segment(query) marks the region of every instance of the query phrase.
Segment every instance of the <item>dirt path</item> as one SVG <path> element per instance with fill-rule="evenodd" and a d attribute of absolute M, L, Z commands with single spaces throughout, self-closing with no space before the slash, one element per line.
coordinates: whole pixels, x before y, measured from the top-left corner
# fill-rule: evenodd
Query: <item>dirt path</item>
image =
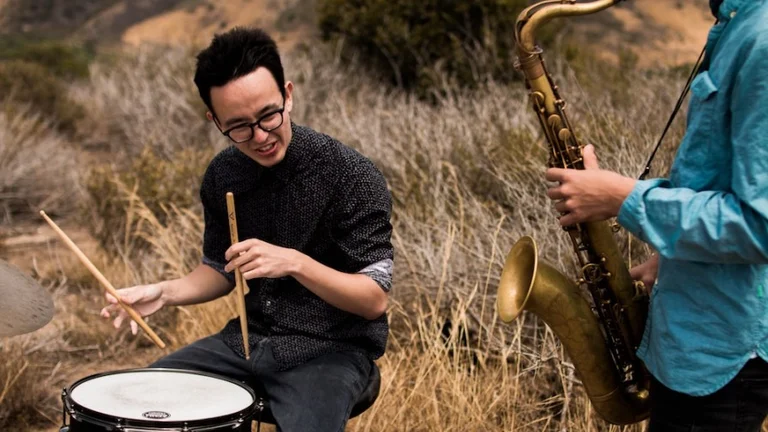
<path fill-rule="evenodd" d="M 26 272 L 32 271 L 37 263 L 48 260 L 57 255 L 71 253 L 50 226 L 41 219 L 37 221 L 28 219 L 5 227 L 0 226 L 0 258 L 5 260 Z M 96 241 L 92 238 L 85 227 L 79 226 L 71 222 L 60 222 L 52 217 L 54 221 L 87 256 L 92 255 L 98 248 Z"/>

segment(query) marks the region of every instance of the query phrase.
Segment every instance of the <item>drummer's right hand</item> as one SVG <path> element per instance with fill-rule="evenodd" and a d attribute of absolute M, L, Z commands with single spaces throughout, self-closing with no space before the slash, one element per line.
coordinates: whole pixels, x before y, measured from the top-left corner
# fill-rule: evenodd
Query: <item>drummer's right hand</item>
<path fill-rule="evenodd" d="M 117 292 L 122 302 L 130 306 L 142 317 L 149 316 L 164 306 L 163 291 L 160 284 L 149 284 L 120 289 Z M 106 299 L 110 304 L 101 310 L 101 316 L 108 320 L 112 313 L 118 313 L 113 322 L 114 328 L 120 328 L 123 322 L 130 317 L 128 314 L 118 303 L 117 298 L 106 292 Z M 134 335 L 138 333 L 138 324 L 132 319 L 130 323 L 131 330 Z"/>

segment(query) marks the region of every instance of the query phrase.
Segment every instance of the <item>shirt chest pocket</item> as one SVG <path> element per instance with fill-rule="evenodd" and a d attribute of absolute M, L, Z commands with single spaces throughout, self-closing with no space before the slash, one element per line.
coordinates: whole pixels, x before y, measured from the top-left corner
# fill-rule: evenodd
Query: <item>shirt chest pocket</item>
<path fill-rule="evenodd" d="M 710 184 L 719 169 L 725 155 L 721 154 L 724 150 L 724 146 L 719 145 L 720 140 L 718 136 L 719 125 L 723 123 L 723 113 L 718 112 L 718 99 L 719 88 L 708 71 L 703 71 L 697 75 L 691 84 L 691 94 L 685 140 L 678 154 L 678 166 L 696 167 L 696 178 L 681 178 L 682 183 L 695 188 Z M 684 173 L 675 172 L 675 174 L 686 177 Z"/>
<path fill-rule="evenodd" d="M 691 85 L 691 91 L 692 95 L 689 108 L 690 113 L 688 125 L 689 130 L 693 132 L 702 131 L 701 136 L 697 136 L 697 141 L 701 143 L 701 139 L 706 139 L 711 136 L 712 129 L 714 125 L 718 88 L 708 71 L 703 71 L 695 77 Z"/>

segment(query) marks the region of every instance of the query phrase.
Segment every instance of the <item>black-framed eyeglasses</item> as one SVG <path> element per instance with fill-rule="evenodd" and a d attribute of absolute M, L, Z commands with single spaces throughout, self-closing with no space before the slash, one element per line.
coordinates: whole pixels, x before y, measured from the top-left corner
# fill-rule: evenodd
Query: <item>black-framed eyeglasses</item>
<path fill-rule="evenodd" d="M 253 123 L 239 125 L 222 132 L 222 134 L 226 136 L 232 141 L 236 143 L 241 143 L 246 142 L 252 139 L 255 133 L 255 126 L 266 132 L 270 132 L 280 127 L 283 123 L 283 115 L 285 107 L 279 109 L 266 114 Z"/>

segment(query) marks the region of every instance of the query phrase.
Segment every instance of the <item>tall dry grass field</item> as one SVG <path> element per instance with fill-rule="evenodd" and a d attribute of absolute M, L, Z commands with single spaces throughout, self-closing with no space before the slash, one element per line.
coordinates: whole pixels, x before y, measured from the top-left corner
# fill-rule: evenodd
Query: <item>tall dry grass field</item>
<path fill-rule="evenodd" d="M 575 275 L 574 256 L 566 234 L 558 227 L 543 178 L 546 150 L 522 86 L 505 86 L 486 81 L 473 90 L 460 90 L 447 81 L 430 103 L 382 86 L 360 67 L 342 66 L 330 52 L 295 53 L 286 59 L 287 77 L 297 83 L 293 120 L 334 136 L 373 159 L 386 175 L 394 197 L 393 242 L 396 249 L 396 270 L 389 310 L 391 333 L 387 352 L 378 362 L 382 375 L 381 395 L 371 409 L 349 423 L 349 431 L 640 431 L 642 426 L 610 427 L 592 412 L 577 376 L 555 335 L 543 322 L 528 314 L 508 325 L 499 320 L 494 307 L 496 288 L 506 252 L 522 235 L 533 235 L 542 256 L 570 275 Z M 29 111 L 7 109 L 0 116 L 0 154 L 26 154 L 9 161 L 16 175 L 3 168 L 0 181 L 7 236 L 19 234 L 20 227 L 40 224 L 31 210 L 41 205 L 81 242 L 91 258 L 117 287 L 181 276 L 199 262 L 203 224 L 197 193 L 201 173 L 214 153 L 228 144 L 205 119 L 191 82 L 193 62 L 190 51 L 141 50 L 120 61 L 95 65 L 89 82 L 71 87 L 72 96 L 84 105 L 87 114 L 74 138 L 61 137 L 34 122 L 35 134 L 16 132 L 34 117 Z M 159 350 L 146 337 L 132 337 L 127 329 L 115 330 L 97 315 L 103 304 L 101 287 L 54 237 L 31 248 L 21 249 L 6 245 L 0 254 L 31 272 L 54 296 L 57 313 L 52 323 L 35 333 L 0 340 L 0 430 L 55 431 L 61 420 L 61 389 L 92 373 L 141 366 L 190 342 L 219 330 L 235 314 L 234 301 L 227 297 L 204 305 L 164 310 L 147 321 L 170 346 Z M 676 74 L 611 70 L 585 65 L 578 71 L 552 58 L 550 66 L 568 103 L 571 117 L 583 140 L 596 144 L 602 166 L 633 176 L 640 172 L 683 82 Z M 616 237 L 629 262 L 638 264 L 650 251 L 620 232 Z M 664 174 L 683 129 L 677 122 L 653 172 Z M 43 226 L 34 232 L 48 234 Z"/>

